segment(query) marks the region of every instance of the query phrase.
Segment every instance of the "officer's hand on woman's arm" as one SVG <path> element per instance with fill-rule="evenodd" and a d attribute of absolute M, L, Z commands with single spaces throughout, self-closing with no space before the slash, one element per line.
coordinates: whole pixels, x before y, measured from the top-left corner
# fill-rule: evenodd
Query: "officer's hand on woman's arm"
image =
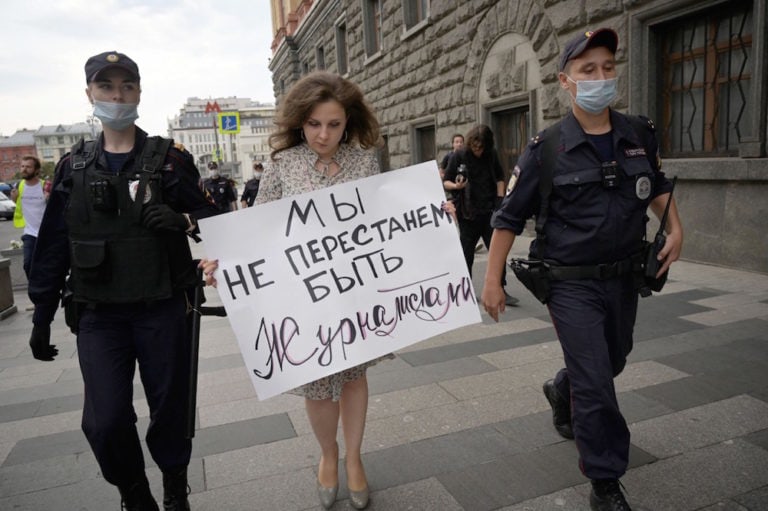
<path fill-rule="evenodd" d="M 503 229 L 494 229 L 489 250 L 487 268 L 485 276 L 481 300 L 485 310 L 494 320 L 498 322 L 498 314 L 505 311 L 505 298 L 504 291 L 501 285 L 501 277 L 506 263 L 506 259 L 514 241 L 516 235 L 511 230 Z"/>
<path fill-rule="evenodd" d="M 205 284 L 210 286 L 217 287 L 217 280 L 213 275 L 218 267 L 218 259 L 211 260 L 203 258 L 198 265 L 198 268 L 202 269 L 204 278 Z"/>

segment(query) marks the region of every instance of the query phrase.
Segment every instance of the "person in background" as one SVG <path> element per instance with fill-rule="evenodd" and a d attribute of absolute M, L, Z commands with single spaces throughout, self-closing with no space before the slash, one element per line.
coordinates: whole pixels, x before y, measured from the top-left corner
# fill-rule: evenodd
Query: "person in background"
<path fill-rule="evenodd" d="M 494 229 L 481 301 L 494 321 L 504 309 L 504 294 L 498 283 L 516 235 L 522 233 L 526 220 L 534 215 L 545 215 L 544 231 L 546 242 L 542 247 L 536 239 L 531 245 L 531 256 L 549 262 L 550 290 L 547 306 L 564 354 L 565 367 L 543 386 L 544 393 L 553 410 L 553 425 L 562 437 L 575 439 L 581 471 L 591 480 L 590 506 L 593 511 L 630 511 L 618 481 L 626 473 L 631 436 L 617 400 L 613 379 L 624 369 L 631 348 L 638 304 L 637 268 L 641 265 L 648 207 L 660 218 L 669 200 L 670 205 L 666 241 L 658 256 L 660 277 L 681 254 L 683 230 L 671 191 L 671 183 L 661 171 L 655 129 L 648 119 L 619 114 L 608 107 L 617 94 L 616 52 L 619 38 L 613 30 L 607 28 L 579 34 L 565 45 L 560 61 L 559 84 L 570 96 L 571 110 L 557 127 L 554 162 L 548 178 L 552 180 L 548 211 L 539 213 L 543 152 L 546 129 L 531 141 L 518 161 L 519 177 L 512 191 L 507 195 L 492 221 Z"/>
<path fill-rule="evenodd" d="M 454 155 L 449 159 L 443 182 L 445 189 L 454 193 L 454 201 L 456 206 L 461 244 L 470 276 L 471 276 L 477 244 L 481 238 L 487 248 L 489 247 L 493 230 L 490 222 L 492 214 L 501 202 L 505 192 L 504 174 L 495 149 L 493 133 L 489 127 L 481 124 L 472 128 L 467 135 L 465 147 L 456 151 Z M 506 284 L 506 272 L 503 272 L 499 281 L 504 291 L 506 305 L 513 306 L 518 303 L 518 299 L 508 294 L 504 288 Z"/>
<path fill-rule="evenodd" d="M 44 214 L 31 269 L 28 294 L 35 306 L 30 344 L 34 358 L 51 361 L 59 352 L 50 342 L 50 325 L 64 288 L 73 294 L 66 313 L 68 326 L 77 334 L 77 353 L 84 384 L 82 427 L 105 479 L 118 488 L 124 509 L 135 511 L 155 511 L 159 508 L 150 489 L 133 406 L 134 376 L 137 362 L 148 405 L 150 421 L 145 440 L 150 454 L 162 473 L 165 511 L 189 509 L 187 471 L 192 445 L 186 434 L 186 418 L 189 395 L 190 347 L 186 293 L 199 284 L 187 237 L 197 231 L 196 219 L 215 215 L 217 211 L 198 188 L 199 174 L 189 153 L 173 146 L 172 140 L 149 136 L 135 125 L 141 94 L 139 68 L 127 55 L 110 50 L 89 58 L 85 64 L 86 94 L 104 128 L 98 140 L 79 143 L 57 163 L 53 191 Z"/>
<path fill-rule="evenodd" d="M 452 136 L 452 148 L 442 159 L 440 164 L 439 169 L 441 180 L 443 180 L 445 176 L 445 170 L 448 166 L 451 157 L 455 154 L 460 150 L 464 148 L 464 137 L 461 133 L 457 133 Z"/>
<path fill-rule="evenodd" d="M 244 191 L 241 197 L 241 204 L 242 208 L 252 207 L 255 201 L 259 188 L 260 181 L 263 173 L 263 164 L 259 162 L 255 162 L 253 165 L 253 178 L 247 181 L 244 186 Z"/>
<path fill-rule="evenodd" d="M 215 162 L 209 162 L 208 166 L 209 172 L 209 177 L 201 181 L 201 188 L 210 198 L 215 204 L 221 213 L 237 210 L 237 197 L 235 189 L 231 180 L 220 174 L 219 165 Z"/>
<path fill-rule="evenodd" d="M 28 155 L 21 158 L 21 175 L 22 179 L 10 193 L 10 199 L 16 203 L 13 220 L 14 227 L 24 230 L 21 238 L 23 245 L 23 268 L 25 275 L 29 278 L 32 256 L 35 249 L 38 233 L 45 209 L 49 194 L 46 190 L 48 183 L 40 178 L 41 168 L 40 160 L 36 156 Z"/>

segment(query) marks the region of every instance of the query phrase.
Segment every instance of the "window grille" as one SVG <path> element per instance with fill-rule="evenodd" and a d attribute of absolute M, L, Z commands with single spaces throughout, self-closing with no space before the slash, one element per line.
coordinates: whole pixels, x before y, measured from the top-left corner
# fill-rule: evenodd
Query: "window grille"
<path fill-rule="evenodd" d="M 663 122 L 660 137 L 662 155 L 679 157 L 692 156 L 737 156 L 739 142 L 750 135 L 754 105 L 750 104 L 750 88 L 752 84 L 752 39 L 753 23 L 751 2 L 728 2 L 726 10 L 722 6 L 659 26 L 656 31 L 659 38 L 659 61 L 661 65 L 660 83 L 661 97 L 659 117 Z"/>
<path fill-rule="evenodd" d="M 491 127 L 494 133 L 494 138 L 500 162 L 505 174 L 505 182 L 509 181 L 518 159 L 526 147 L 530 137 L 529 132 L 529 107 L 521 107 L 493 112 L 491 116 Z"/>

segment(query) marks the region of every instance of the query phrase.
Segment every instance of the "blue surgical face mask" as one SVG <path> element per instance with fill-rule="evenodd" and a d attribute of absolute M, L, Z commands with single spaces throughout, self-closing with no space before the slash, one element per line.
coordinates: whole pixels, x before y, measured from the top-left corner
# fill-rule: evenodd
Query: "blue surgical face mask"
<path fill-rule="evenodd" d="M 566 78 L 577 85 L 577 93 L 574 99 L 579 106 L 586 111 L 593 114 L 598 114 L 605 110 L 615 98 L 617 94 L 617 78 L 613 78 L 602 80 L 584 80 L 576 81 L 568 77 Z"/>
<path fill-rule="evenodd" d="M 138 117 L 137 108 L 138 104 L 118 103 L 98 101 L 94 100 L 94 115 L 106 126 L 117 131 L 121 131 L 131 126 Z"/>

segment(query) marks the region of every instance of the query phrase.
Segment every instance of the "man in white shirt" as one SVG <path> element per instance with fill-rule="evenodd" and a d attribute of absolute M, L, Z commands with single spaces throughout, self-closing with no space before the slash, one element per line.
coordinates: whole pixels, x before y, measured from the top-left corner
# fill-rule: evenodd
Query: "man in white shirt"
<path fill-rule="evenodd" d="M 41 166 L 40 160 L 34 156 L 22 156 L 21 169 L 22 179 L 11 192 L 11 198 L 16 204 L 14 216 L 14 227 L 23 229 L 22 241 L 23 245 L 23 269 L 28 279 L 29 277 L 30 266 L 48 195 L 45 190 L 45 181 L 40 178 Z"/>

